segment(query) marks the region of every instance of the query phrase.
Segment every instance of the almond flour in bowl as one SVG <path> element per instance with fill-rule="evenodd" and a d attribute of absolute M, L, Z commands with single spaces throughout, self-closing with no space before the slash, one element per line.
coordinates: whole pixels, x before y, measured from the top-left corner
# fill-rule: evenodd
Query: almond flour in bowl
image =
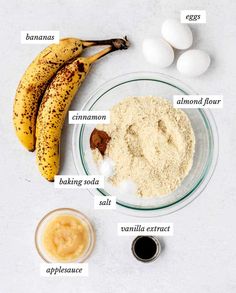
<path fill-rule="evenodd" d="M 123 182 L 129 180 L 135 183 L 137 190 L 137 195 L 141 197 L 150 197 L 166 195 L 174 191 L 180 186 L 182 181 L 188 174 L 192 166 L 195 146 L 195 136 L 189 118 L 182 110 L 173 108 L 169 101 L 163 98 L 150 96 L 146 97 L 129 97 L 122 100 L 111 108 L 111 122 L 107 125 L 97 125 L 95 129 L 106 132 L 111 139 L 106 147 L 104 155 L 98 149 L 92 150 L 94 159 L 97 164 L 101 164 L 102 160 L 107 157 L 113 161 L 115 166 L 113 175 L 107 179 L 113 186 L 119 187 Z"/>
<path fill-rule="evenodd" d="M 155 217 L 165 215 L 179 210 L 186 206 L 198 197 L 206 187 L 210 180 L 214 172 L 218 157 L 218 133 L 216 124 L 213 115 L 209 109 L 194 109 L 188 108 L 183 110 L 187 115 L 191 123 L 195 138 L 195 148 L 192 166 L 188 174 L 183 180 L 177 189 L 164 196 L 137 196 L 137 193 L 133 194 L 133 186 L 129 184 L 120 184 L 116 186 L 106 180 L 103 188 L 96 188 L 88 189 L 89 193 L 94 196 L 116 196 L 117 211 L 131 216 L 140 217 Z M 167 75 L 153 72 L 132 72 L 117 77 L 106 82 L 90 95 L 82 108 L 85 111 L 107 111 L 120 102 L 126 97 L 144 97 L 159 96 L 164 97 L 172 104 L 174 95 L 194 95 L 199 94 L 181 81 Z M 79 175 L 89 175 L 100 174 L 100 166 L 95 161 L 90 146 L 90 137 L 96 125 L 88 124 L 74 126 L 72 141 L 72 146 L 74 162 Z M 106 166 L 108 170 L 105 175 L 114 175 L 115 167 L 112 159 L 107 158 L 105 153 L 103 161 L 107 162 Z M 124 195 L 120 190 L 123 185 L 129 189 Z M 123 180 L 127 183 L 131 183 L 131 180 Z"/>

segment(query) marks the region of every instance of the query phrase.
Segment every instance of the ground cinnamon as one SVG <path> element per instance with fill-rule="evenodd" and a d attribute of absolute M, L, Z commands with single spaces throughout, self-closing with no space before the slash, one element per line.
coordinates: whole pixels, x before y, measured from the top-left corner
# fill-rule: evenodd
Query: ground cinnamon
<path fill-rule="evenodd" d="M 95 149 L 97 148 L 102 155 L 104 155 L 108 144 L 111 138 L 105 131 L 102 131 L 95 128 L 91 134 L 90 139 L 90 147 L 91 149 Z"/>

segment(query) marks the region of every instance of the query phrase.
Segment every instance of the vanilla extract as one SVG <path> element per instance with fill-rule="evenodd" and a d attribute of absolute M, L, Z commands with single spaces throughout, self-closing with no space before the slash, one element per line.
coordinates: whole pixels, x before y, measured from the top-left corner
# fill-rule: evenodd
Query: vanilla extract
<path fill-rule="evenodd" d="M 132 251 L 135 257 L 139 260 L 143 262 L 149 262 L 155 260 L 159 255 L 161 250 L 161 246 L 159 241 L 156 237 L 152 236 L 139 236 L 135 238 L 132 244 Z"/>

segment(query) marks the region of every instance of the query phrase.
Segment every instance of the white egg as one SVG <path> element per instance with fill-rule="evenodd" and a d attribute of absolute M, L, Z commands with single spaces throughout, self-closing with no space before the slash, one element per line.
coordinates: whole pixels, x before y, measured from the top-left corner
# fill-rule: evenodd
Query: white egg
<path fill-rule="evenodd" d="M 174 59 L 174 52 L 171 46 L 164 40 L 160 38 L 156 38 L 158 39 L 144 39 L 142 47 L 144 56 L 147 61 L 152 64 L 157 65 L 159 68 L 163 68 L 167 67 L 171 65 Z"/>
<path fill-rule="evenodd" d="M 135 183 L 131 180 L 124 180 L 118 185 L 120 186 L 118 186 L 121 193 L 121 194 L 126 195 L 126 194 L 131 195 L 136 195 L 137 193 L 137 187 Z"/>
<path fill-rule="evenodd" d="M 188 25 L 180 23 L 180 21 L 175 19 L 167 19 L 162 25 L 162 27 L 161 32 L 164 39 L 175 48 L 178 49 L 187 49 L 192 45 L 193 41 L 193 37 L 192 32 Z"/>
<path fill-rule="evenodd" d="M 178 59 L 177 64 L 177 68 L 179 72 L 187 76 L 191 77 L 195 77 L 203 74 L 208 68 L 210 64 L 210 56 L 204 51 L 195 49 L 193 50 L 189 50 L 183 53 Z"/>
<path fill-rule="evenodd" d="M 113 160 L 107 157 L 108 158 L 104 158 L 99 165 L 99 170 L 100 174 L 101 174 L 105 177 L 107 178 L 112 176 L 113 174 L 114 176 L 114 172 L 115 164 Z"/>

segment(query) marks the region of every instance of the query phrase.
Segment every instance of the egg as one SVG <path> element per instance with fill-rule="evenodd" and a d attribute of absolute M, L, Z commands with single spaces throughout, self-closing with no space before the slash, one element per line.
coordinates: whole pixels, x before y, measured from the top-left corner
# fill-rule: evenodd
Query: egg
<path fill-rule="evenodd" d="M 170 66 L 172 63 L 174 59 L 174 52 L 171 46 L 164 40 L 160 38 L 154 39 L 153 39 L 147 38 L 149 39 L 144 39 L 142 47 L 144 56 L 147 61 L 148 62 L 155 65 L 160 68 L 164 68 Z"/>
<path fill-rule="evenodd" d="M 189 50 L 183 53 L 178 59 L 177 64 L 177 68 L 179 72 L 185 75 L 190 77 L 194 77 L 202 75 L 208 68 L 210 64 L 210 56 L 204 51 L 195 49 L 193 50 Z"/>
<path fill-rule="evenodd" d="M 162 25 L 161 32 L 164 39 L 172 46 L 177 49 L 187 49 L 192 45 L 193 41 L 193 37 L 192 32 L 188 25 L 180 23 L 178 20 L 174 19 L 167 19 Z"/>
<path fill-rule="evenodd" d="M 120 186 L 118 186 L 121 193 L 121 194 L 126 195 L 126 194 L 131 195 L 136 195 L 137 193 L 137 187 L 135 183 L 131 180 L 124 180 L 118 185 Z"/>
<path fill-rule="evenodd" d="M 100 174 L 104 176 L 106 178 L 110 177 L 115 174 L 114 173 L 115 164 L 113 160 L 107 157 L 108 158 L 105 158 L 100 162 L 99 166 L 99 170 Z"/>

